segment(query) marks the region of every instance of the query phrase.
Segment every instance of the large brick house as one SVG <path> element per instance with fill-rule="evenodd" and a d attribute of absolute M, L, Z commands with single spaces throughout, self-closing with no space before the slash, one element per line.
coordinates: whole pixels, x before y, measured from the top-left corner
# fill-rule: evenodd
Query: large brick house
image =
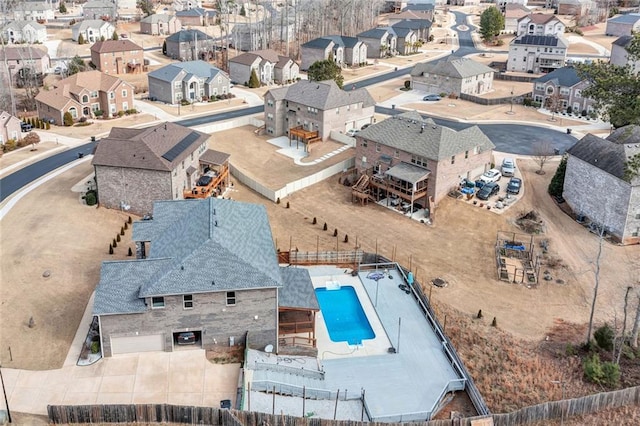
<path fill-rule="evenodd" d="M 493 90 L 493 78 L 495 71 L 487 66 L 468 58 L 449 57 L 447 60 L 437 62 L 419 63 L 412 69 L 411 76 L 412 88 L 418 90 L 434 93 L 445 93 L 481 95 Z"/>
<path fill-rule="evenodd" d="M 98 143 L 92 163 L 95 170 L 100 205 L 108 208 L 125 209 L 140 215 L 151 212 L 154 201 L 181 199 L 196 185 L 198 178 L 207 171 L 220 167 L 221 175 L 227 172 L 229 155 L 207 149 L 210 135 L 168 122 L 142 129 L 113 128 L 108 137 L 101 139 Z"/>
<path fill-rule="evenodd" d="M 523 18 L 529 15 L 531 11 L 524 5 L 516 3 L 509 3 L 505 5 L 503 14 L 505 19 L 505 25 L 504 29 L 505 33 L 512 34 L 512 33 L 517 34 L 518 30 L 518 21 Z"/>
<path fill-rule="evenodd" d="M 134 86 L 118 78 L 95 70 L 78 73 L 55 83 L 52 89 L 40 91 L 35 99 L 39 117 L 46 121 L 53 120 L 54 124 L 62 125 L 63 121 L 64 113 L 69 112 L 74 120 L 99 116 L 112 117 L 120 111 L 126 111 L 133 108 L 134 96 Z"/>
<path fill-rule="evenodd" d="M 27 46 L 6 46 L 0 49 L 0 63 L 7 65 L 7 69 L 11 71 L 12 80 L 16 80 L 24 73 L 39 75 L 49 73 L 51 66 L 50 58 L 44 47 L 38 47 L 31 45 Z M 4 67 L 1 68 L 0 74 L 4 73 Z"/>
<path fill-rule="evenodd" d="M 629 161 L 640 158 L 640 126 L 626 126 L 615 130 L 611 135 L 604 139 L 594 135 L 588 134 L 567 151 L 568 157 L 564 182 L 563 197 L 575 214 L 584 216 L 592 222 L 605 226 L 608 233 L 614 236 L 624 244 L 640 244 L 640 176 L 637 171 L 625 171 Z"/>
<path fill-rule="evenodd" d="M 91 60 L 97 69 L 108 74 L 116 74 L 139 73 L 143 71 L 144 63 L 144 53 L 142 47 L 127 39 L 113 40 L 98 41 L 91 46 Z"/>
<path fill-rule="evenodd" d="M 290 86 L 269 90 L 265 95 L 265 113 L 266 132 L 273 136 L 290 135 L 292 129 L 296 128 L 308 132 L 317 132 L 317 137 L 326 141 L 330 136 L 331 131 L 345 132 L 351 129 L 359 129 L 365 124 L 369 124 L 373 122 L 375 102 L 367 90 L 363 88 L 347 91 L 340 89 L 333 80 L 319 82 L 315 81 L 302 80 Z"/>
<path fill-rule="evenodd" d="M 359 174 L 369 176 L 369 191 L 374 198 L 379 200 L 396 196 L 411 204 L 417 204 L 432 211 L 436 204 L 442 199 L 465 178 L 473 180 L 491 167 L 493 144 L 476 125 L 459 131 L 435 124 L 431 119 L 423 118 L 418 112 L 413 111 L 397 115 L 374 124 L 356 134 L 356 169 Z"/>
<path fill-rule="evenodd" d="M 210 59 L 214 57 L 214 39 L 201 31 L 193 29 L 183 29 L 165 38 L 166 47 L 166 51 L 165 55 L 173 59 L 177 59 L 181 61 L 189 61 L 201 59 Z"/>
<path fill-rule="evenodd" d="M 212 25 L 215 19 L 216 13 L 214 10 L 199 8 L 193 8 L 180 11 L 176 11 L 176 16 L 185 27 L 190 26 L 205 26 Z"/>
<path fill-rule="evenodd" d="M 583 111 L 590 113 L 593 109 L 594 100 L 582 96 L 582 91 L 589 86 L 589 82 L 579 76 L 575 68 L 571 67 L 563 67 L 534 80 L 532 94 L 534 101 L 539 102 L 547 108 L 553 109 L 559 112 L 566 110 L 569 106 L 575 114 L 579 114 Z"/>
<path fill-rule="evenodd" d="M 306 43 L 301 46 L 301 53 L 302 59 L 300 69 L 304 70 L 308 70 L 313 63 L 333 58 L 334 62 L 340 65 L 357 66 L 366 63 L 367 59 L 367 47 L 365 43 L 354 37 L 340 36 L 334 35 L 332 36 L 325 36 L 314 39 Z"/>
<path fill-rule="evenodd" d="M 178 103 L 183 100 L 187 100 L 191 102 L 222 95 L 230 93 L 230 78 L 225 72 L 204 61 L 188 61 L 177 63 L 173 63 L 148 73 L 149 91 L 149 98 L 172 104 Z"/>
<path fill-rule="evenodd" d="M 512 40 L 509 46 L 509 52 L 507 64 L 507 71 L 524 72 L 537 74 L 550 72 L 564 66 L 568 47 L 568 42 L 561 36 L 548 35 L 544 36 L 532 35 L 521 35 Z"/>
<path fill-rule="evenodd" d="M 132 237 L 138 248 L 138 260 L 103 261 L 99 283 L 96 290 L 93 314 L 99 318 L 102 355 L 106 357 L 124 353 L 152 351 L 173 351 L 182 332 L 194 332 L 197 347 L 209 348 L 246 344 L 255 349 L 270 345 L 278 351 L 278 293 L 283 284 L 283 268 L 279 267 L 265 206 L 209 197 L 203 200 L 159 201 L 153 205 L 153 218 L 133 223 Z M 251 333 L 251 339 L 245 340 L 247 331 Z"/>
<path fill-rule="evenodd" d="M 171 35 L 181 30 L 182 24 L 180 20 L 174 15 L 162 14 L 153 14 L 144 18 L 140 22 L 140 32 L 144 34 L 157 35 Z"/>
<path fill-rule="evenodd" d="M 255 71 L 256 75 L 262 84 L 268 85 L 276 83 L 279 84 L 289 83 L 299 78 L 299 65 L 287 56 L 280 55 L 276 52 L 269 49 L 243 53 L 233 58 L 229 59 L 229 71 L 231 81 L 240 84 L 248 83 L 251 76 L 252 71 Z"/>

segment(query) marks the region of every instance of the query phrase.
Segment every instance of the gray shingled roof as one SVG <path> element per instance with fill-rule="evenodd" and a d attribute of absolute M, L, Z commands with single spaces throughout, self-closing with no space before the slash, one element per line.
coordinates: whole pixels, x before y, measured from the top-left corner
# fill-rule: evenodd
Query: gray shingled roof
<path fill-rule="evenodd" d="M 617 129 L 605 139 L 599 137 L 591 134 L 588 134 L 567 151 L 571 155 L 582 160 L 620 179 L 623 179 L 625 164 L 632 156 L 640 154 L 640 126 L 629 125 Z M 640 185 L 640 176 L 636 176 L 632 182 L 632 186 Z"/>
<path fill-rule="evenodd" d="M 171 122 L 167 122 L 143 129 L 131 129 L 113 128 L 108 137 L 100 140 L 96 147 L 92 165 L 97 166 L 105 166 L 164 171 L 170 172 L 179 162 L 209 139 L 209 135 Z M 173 160 L 168 160 L 162 157 L 183 141 L 188 139 L 190 141 Z"/>
<path fill-rule="evenodd" d="M 550 81 L 554 81 L 558 85 L 564 87 L 572 87 L 583 80 L 578 74 L 574 67 L 563 67 L 555 70 L 534 80 L 534 82 L 538 83 L 542 83 Z"/>
<path fill-rule="evenodd" d="M 460 131 L 437 125 L 430 119 L 425 119 L 416 112 L 412 111 L 389 118 L 368 127 L 358 133 L 356 137 L 378 143 L 436 161 L 447 159 L 454 155 L 479 147 L 481 152 L 492 150 L 495 146 L 483 132 L 476 126 L 472 126 Z"/>
<path fill-rule="evenodd" d="M 315 310 L 319 310 L 319 306 L 311 278 L 307 269 L 290 267 L 281 267 L 280 269 L 283 280 L 283 285 L 279 292 L 279 298 L 278 303 L 280 307 L 297 308 L 302 308 Z"/>
<path fill-rule="evenodd" d="M 196 60 L 194 61 L 189 61 L 172 63 L 149 73 L 149 76 L 163 81 L 170 82 L 174 80 L 180 73 L 183 69 L 187 73 L 197 76 L 201 78 L 205 78 L 207 82 L 216 77 L 220 73 L 226 76 L 224 72 L 207 62 L 200 60 Z"/>
<path fill-rule="evenodd" d="M 177 11 L 175 16 L 180 17 L 184 16 L 187 17 L 196 17 L 203 16 L 212 17 L 216 15 L 216 11 L 212 10 L 209 10 L 201 8 L 192 8 L 187 10 Z"/>
<path fill-rule="evenodd" d="M 185 200 L 159 201 L 154 203 L 153 219 L 133 223 L 133 241 L 151 241 L 147 259 L 117 262 L 106 262 L 103 266 L 103 274 L 97 289 L 94 307 L 94 314 L 111 314 L 142 311 L 143 298 L 148 297 L 281 287 L 283 281 L 265 208 L 261 205 L 214 198 L 201 200 Z"/>
<path fill-rule="evenodd" d="M 197 39 L 199 41 L 208 40 L 212 40 L 212 37 L 206 34 L 201 31 L 193 29 L 186 29 L 175 33 L 166 38 L 166 41 L 182 43 L 183 42 L 191 42 Z"/>
<path fill-rule="evenodd" d="M 357 34 L 358 37 L 367 38 L 381 39 L 384 35 L 389 33 L 389 27 L 379 27 L 377 28 L 371 29 Z"/>
<path fill-rule="evenodd" d="M 154 24 L 162 22 L 168 22 L 175 17 L 173 15 L 163 14 L 153 14 L 146 17 L 139 22 L 141 22 Z"/>
<path fill-rule="evenodd" d="M 330 45 L 332 41 L 330 38 L 326 37 L 321 37 L 309 41 L 309 42 L 303 44 L 302 47 L 309 48 L 320 49 L 324 49 Z"/>
<path fill-rule="evenodd" d="M 15 20 L 8 23 L 3 29 L 4 30 L 12 29 L 17 30 L 22 30 L 27 26 L 31 26 L 37 30 L 46 29 L 45 25 L 42 25 L 35 21 L 27 20 Z"/>
<path fill-rule="evenodd" d="M 627 14 L 618 16 L 608 19 L 607 23 L 608 22 L 619 23 L 631 24 L 634 24 L 639 21 L 640 21 L 640 14 L 638 13 L 629 13 L 631 14 Z"/>
<path fill-rule="evenodd" d="M 320 82 L 314 81 L 301 80 L 285 89 L 286 93 L 284 99 L 324 111 L 330 109 L 362 102 L 364 107 L 374 106 L 375 102 L 367 90 L 364 88 L 346 91 L 339 88 L 334 80 L 329 80 Z M 280 93 L 276 89 L 271 91 L 274 98 Z"/>
<path fill-rule="evenodd" d="M 482 74 L 495 72 L 492 68 L 468 58 L 449 57 L 444 61 L 423 63 L 419 63 L 412 69 L 411 74 L 413 76 L 421 76 L 426 73 L 456 78 L 466 78 Z"/>
<path fill-rule="evenodd" d="M 406 19 L 396 23 L 391 26 L 396 32 L 398 28 L 406 28 L 414 30 L 420 30 L 432 27 L 431 21 L 424 19 Z"/>
<path fill-rule="evenodd" d="M 334 35 L 326 36 L 322 37 L 322 38 L 330 40 L 337 44 L 346 48 L 352 48 L 356 46 L 360 41 L 357 37 L 353 37 Z"/>
<path fill-rule="evenodd" d="M 612 44 L 619 46 L 620 46 L 626 49 L 629 45 L 633 38 L 632 36 L 628 35 L 624 35 L 615 40 Z"/>

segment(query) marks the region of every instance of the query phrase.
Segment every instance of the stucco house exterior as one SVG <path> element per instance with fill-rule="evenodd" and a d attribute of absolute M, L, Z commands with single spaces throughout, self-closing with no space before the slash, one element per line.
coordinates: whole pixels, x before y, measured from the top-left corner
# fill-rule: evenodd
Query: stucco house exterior
<path fill-rule="evenodd" d="M 574 114 L 581 114 L 582 110 L 588 113 L 592 112 L 594 102 L 592 99 L 582 96 L 582 91 L 589 86 L 589 82 L 580 78 L 575 68 L 569 66 L 557 69 L 533 81 L 533 89 L 532 94 L 534 101 L 539 102 L 547 108 L 557 108 L 557 111 L 564 111 L 570 106 Z"/>
<path fill-rule="evenodd" d="M 336 64 L 350 66 L 358 66 L 366 63 L 367 57 L 367 47 L 365 43 L 354 37 L 331 35 L 317 38 L 306 43 L 301 46 L 301 62 L 300 69 L 307 70 L 314 62 L 325 60 L 331 56 Z"/>
<path fill-rule="evenodd" d="M 95 170 L 100 205 L 108 208 L 125 210 L 142 215 L 152 212 L 154 201 L 184 199 L 185 192 L 193 188 L 201 175 L 213 165 L 212 161 L 207 161 L 207 157 L 223 157 L 219 163 L 226 163 L 230 155 L 207 149 L 210 135 L 170 122 L 166 122 L 142 129 L 114 127 L 106 138 L 102 138 L 97 145 L 92 163 Z"/>
<path fill-rule="evenodd" d="M 267 134 L 274 136 L 290 135 L 291 129 L 297 128 L 309 132 L 317 132 L 317 137 L 324 141 L 328 139 L 332 130 L 343 132 L 353 129 L 359 129 L 365 124 L 373 123 L 375 101 L 365 88 L 347 91 L 340 89 L 333 80 L 319 82 L 315 81 L 301 80 L 291 86 L 269 90 L 264 96 L 265 102 L 265 124 Z"/>
<path fill-rule="evenodd" d="M 606 231 L 624 244 L 640 244 L 640 176 L 637 172 L 625 173 L 625 165 L 633 158 L 640 159 L 640 126 L 626 126 L 617 129 L 605 139 L 589 134 L 584 137 L 567 151 L 568 155 L 563 192 L 563 197 L 576 215 L 582 215 L 592 222 L 606 227 Z"/>
<path fill-rule="evenodd" d="M 216 13 L 214 10 L 199 8 L 191 8 L 180 11 L 176 11 L 175 15 L 180 21 L 184 27 L 193 26 L 206 26 L 214 24 Z"/>
<path fill-rule="evenodd" d="M 114 20 L 117 16 L 117 6 L 115 2 L 111 2 L 107 0 L 90 0 L 83 5 L 83 15 L 86 20 L 94 20 L 99 19 Z"/>
<path fill-rule="evenodd" d="M 210 198 L 203 200 L 175 201 L 159 201 L 154 204 L 152 219 L 134 222 L 132 237 L 138 247 L 138 259 L 134 260 L 103 262 L 92 314 L 99 317 L 102 356 L 107 357 L 128 352 L 173 351 L 178 342 L 178 334 L 187 331 L 195 333 L 197 347 L 208 348 L 245 344 L 254 349 L 271 345 L 277 352 L 278 344 L 278 291 L 284 285 L 265 206 L 229 200 Z M 250 339 L 245 340 L 247 331 L 251 333 Z"/>
<path fill-rule="evenodd" d="M 424 19 L 406 19 L 395 22 L 391 27 L 395 33 L 404 29 L 409 29 L 415 32 L 418 39 L 426 42 L 429 40 L 432 23 L 431 21 Z"/>
<path fill-rule="evenodd" d="M 394 56 L 397 50 L 397 37 L 394 31 L 389 27 L 380 27 L 372 29 L 357 34 L 357 38 L 367 46 L 367 57 L 372 58 L 381 58 L 387 56 Z"/>
<path fill-rule="evenodd" d="M 509 52 L 507 64 L 507 71 L 527 72 L 537 74 L 550 72 L 564 66 L 568 47 L 568 43 L 563 37 L 550 35 L 545 36 L 527 35 L 521 35 L 512 40 L 509 46 Z"/>
<path fill-rule="evenodd" d="M 75 121 L 83 117 L 89 118 L 96 117 L 96 111 L 102 111 L 98 115 L 111 118 L 120 111 L 126 111 L 133 108 L 134 86 L 118 78 L 95 70 L 77 73 L 55 83 L 52 89 L 40 91 L 35 99 L 39 117 L 44 120 L 53 120 L 53 124 L 62 125 L 64 113 L 69 112 Z"/>
<path fill-rule="evenodd" d="M 82 34 L 85 42 L 92 43 L 98 42 L 102 39 L 111 39 L 116 29 L 112 23 L 98 19 L 93 20 L 89 19 L 77 23 L 72 26 L 72 40 L 77 42 L 79 38 L 80 34 Z"/>
<path fill-rule="evenodd" d="M 230 78 L 226 73 L 204 61 L 198 60 L 170 64 L 148 73 L 149 91 L 149 97 L 164 102 L 175 104 L 185 99 L 192 102 L 217 96 L 229 94 L 230 88 Z"/>
<path fill-rule="evenodd" d="M 418 63 L 411 71 L 411 81 L 413 89 L 438 94 L 443 92 L 448 93 L 459 94 L 463 93 L 477 95 L 481 95 L 493 90 L 493 79 L 495 71 L 487 66 L 468 58 L 449 57 L 446 60 L 437 62 Z"/>
<path fill-rule="evenodd" d="M 157 35 L 171 35 L 181 30 L 182 26 L 181 22 L 175 15 L 161 14 L 154 14 L 143 18 L 140 22 L 140 32 L 144 34 Z"/>
<path fill-rule="evenodd" d="M 610 58 L 610 62 L 615 65 L 622 66 L 629 65 L 632 69 L 635 74 L 640 73 L 640 59 L 634 61 L 629 58 L 629 54 L 628 49 L 630 45 L 633 38 L 632 36 L 621 36 L 612 43 L 611 53 Z"/>
<path fill-rule="evenodd" d="M 358 174 L 369 176 L 369 188 L 373 197 L 378 200 L 396 196 L 409 203 L 433 210 L 437 204 L 441 200 L 465 178 L 472 180 L 491 168 L 493 144 L 483 132 L 475 125 L 459 131 L 438 125 L 430 119 L 424 118 L 417 112 L 412 111 L 397 115 L 375 123 L 356 134 L 356 167 Z"/>
<path fill-rule="evenodd" d="M 554 14 L 532 13 L 523 17 L 518 20 L 517 35 L 520 36 L 524 35 L 545 36 L 561 36 L 565 33 L 566 26 Z"/>
<path fill-rule="evenodd" d="M 45 1 L 24 1 L 17 4 L 13 12 L 15 20 L 48 21 L 55 18 L 53 5 L 49 2 Z"/>
<path fill-rule="evenodd" d="M 417 32 L 409 28 L 404 27 L 400 26 L 391 27 L 397 38 L 396 47 L 397 53 L 401 55 L 408 55 L 417 52 L 418 47 L 417 44 L 419 38 Z"/>
<path fill-rule="evenodd" d="M 631 14 L 619 15 L 607 20 L 605 34 L 609 36 L 616 36 L 618 37 L 628 35 L 632 35 L 632 32 L 636 32 L 640 31 L 640 13 L 629 13 Z"/>
<path fill-rule="evenodd" d="M 246 52 L 229 59 L 230 81 L 240 84 L 248 83 L 253 69 L 261 83 L 267 85 L 289 83 L 299 78 L 299 65 L 287 56 L 280 55 L 276 52 L 272 50 L 258 50 L 260 51 Z"/>
<path fill-rule="evenodd" d="M 5 111 L 0 111 L 0 147 L 9 140 L 16 140 L 22 139 L 21 124 L 21 120 L 18 118 Z"/>
<path fill-rule="evenodd" d="M 0 49 L 0 63 L 6 64 L 11 73 L 13 81 L 17 78 L 22 69 L 26 69 L 37 74 L 45 74 L 49 72 L 51 67 L 50 58 L 44 46 L 40 47 L 30 45 L 28 46 L 6 46 Z M 1 72 L 0 73 L 4 72 L 4 68 Z"/>
<path fill-rule="evenodd" d="M 45 26 L 33 21 L 12 21 L 3 27 L 2 31 L 6 41 L 10 44 L 17 43 L 44 43 L 47 39 L 47 31 Z"/>
<path fill-rule="evenodd" d="M 214 39 L 201 31 L 194 29 L 183 29 L 166 38 L 166 56 L 175 59 L 183 61 L 191 61 L 201 59 L 210 59 L 214 57 Z"/>
<path fill-rule="evenodd" d="M 139 73 L 143 71 L 144 65 L 144 53 L 142 47 L 127 39 L 122 39 L 118 40 L 112 40 L 98 41 L 91 46 L 91 60 L 97 69 L 108 74 L 116 74 Z"/>

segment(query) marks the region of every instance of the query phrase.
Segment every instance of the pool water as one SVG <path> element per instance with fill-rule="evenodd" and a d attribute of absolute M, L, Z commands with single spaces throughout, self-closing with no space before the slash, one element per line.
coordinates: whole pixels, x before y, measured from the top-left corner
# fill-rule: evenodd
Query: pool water
<path fill-rule="evenodd" d="M 316 294 L 320 307 L 331 341 L 336 342 L 346 342 L 353 345 L 360 344 L 366 339 L 373 339 L 375 335 L 360 303 L 355 290 L 353 286 L 343 286 L 338 289 L 319 288 L 315 289 Z"/>

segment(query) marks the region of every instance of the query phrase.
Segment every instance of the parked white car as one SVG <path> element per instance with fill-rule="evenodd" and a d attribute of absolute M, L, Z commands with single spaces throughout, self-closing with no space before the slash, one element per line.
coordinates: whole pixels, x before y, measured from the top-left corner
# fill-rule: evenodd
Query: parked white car
<path fill-rule="evenodd" d="M 500 170 L 496 169 L 490 169 L 484 173 L 480 176 L 480 180 L 485 183 L 496 182 L 500 180 L 502 176 Z"/>
<path fill-rule="evenodd" d="M 357 129 L 351 129 L 346 132 L 346 134 L 347 136 L 354 137 L 358 131 Z"/>
<path fill-rule="evenodd" d="M 507 176 L 509 177 L 514 176 L 515 172 L 515 160 L 512 158 L 508 157 L 503 160 L 501 168 L 501 173 L 503 176 Z"/>

